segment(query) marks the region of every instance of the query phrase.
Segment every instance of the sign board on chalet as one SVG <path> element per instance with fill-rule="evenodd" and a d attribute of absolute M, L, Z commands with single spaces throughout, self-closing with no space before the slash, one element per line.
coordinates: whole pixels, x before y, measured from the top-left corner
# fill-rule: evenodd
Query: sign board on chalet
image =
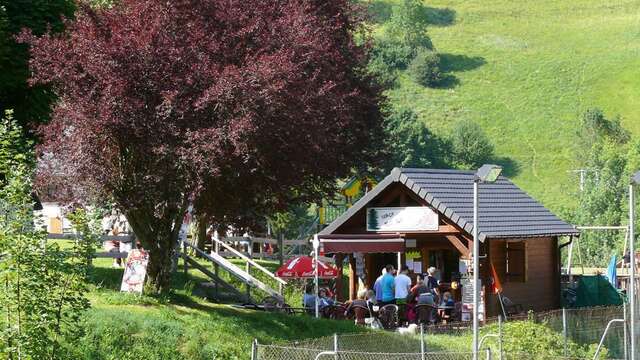
<path fill-rule="evenodd" d="M 408 231 L 437 231 L 439 223 L 438 214 L 432 209 L 428 207 L 372 207 L 367 209 L 367 231 L 385 232 Z"/>

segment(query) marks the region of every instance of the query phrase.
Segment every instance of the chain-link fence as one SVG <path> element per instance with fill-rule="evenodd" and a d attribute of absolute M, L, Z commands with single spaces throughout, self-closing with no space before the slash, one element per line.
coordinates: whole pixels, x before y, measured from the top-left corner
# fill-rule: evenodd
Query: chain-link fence
<path fill-rule="evenodd" d="M 397 333 L 380 331 L 373 333 L 347 334 L 298 341 L 282 345 L 264 345 L 254 341 L 252 359 L 268 360 L 283 359 L 291 360 L 322 359 L 358 360 L 386 359 L 411 360 L 429 359 L 434 360 L 447 360 L 470 359 L 472 353 L 440 352 L 427 352 L 424 333 L 420 335 L 401 335 Z M 486 354 L 478 359 L 485 360 Z"/>
<path fill-rule="evenodd" d="M 305 340 L 279 345 L 264 345 L 254 341 L 252 359 L 259 360 L 267 360 L 284 359 L 288 360 L 323 359 L 331 358 L 344 360 L 359 359 L 418 359 L 425 360 L 472 359 L 472 353 L 448 352 L 444 349 L 430 348 L 425 341 L 431 334 L 442 334 L 458 336 L 470 335 L 471 331 L 469 323 L 458 323 L 423 327 L 420 331 L 421 335 L 400 335 L 394 332 L 382 332 L 338 335 Z M 563 309 L 551 311 L 525 314 L 509 318 L 509 321 L 526 320 L 545 325 L 563 336 L 565 340 L 564 354 L 570 354 L 566 351 L 569 341 L 581 345 L 590 345 L 599 343 L 608 325 L 609 329 L 603 343 L 609 358 L 626 359 L 625 350 L 629 348 L 628 343 L 629 336 L 624 323 L 626 309 L 622 306 L 575 309 Z M 578 359 L 569 357 L 547 356 L 538 354 L 490 352 L 483 349 L 478 359 L 492 358 L 501 360 L 514 359 L 532 360 L 536 359 Z M 505 337 L 509 335 L 498 328 L 492 336 L 498 337 L 500 345 L 504 340 L 496 335 L 501 334 Z M 498 322 L 498 318 L 488 320 L 482 325 L 486 326 Z M 555 354 L 562 353 L 563 349 L 559 349 Z M 615 319 L 619 320 L 610 324 Z"/>
<path fill-rule="evenodd" d="M 545 325 L 564 336 L 566 341 L 571 341 L 579 345 L 597 344 L 601 339 L 607 327 L 612 320 L 624 320 L 630 318 L 624 313 L 628 311 L 624 306 L 605 306 L 589 308 L 569 309 L 560 309 L 542 312 L 532 312 L 508 317 L 508 321 L 528 320 Z M 629 349 L 629 333 L 625 329 L 625 321 L 616 321 L 610 324 L 606 337 L 604 339 L 603 345 L 608 351 L 609 356 L 621 359 L 625 358 L 625 349 Z M 434 325 L 425 327 L 425 333 L 430 334 L 463 335 L 471 333 L 471 324 L 467 322 Z M 484 326 L 490 325 L 498 322 L 498 318 L 488 318 Z"/>
<path fill-rule="evenodd" d="M 470 352 L 440 352 L 428 351 L 423 347 L 417 351 L 407 348 L 397 351 L 404 344 L 410 343 L 412 340 L 399 340 L 404 337 L 395 333 L 395 339 L 400 341 L 394 346 L 383 338 L 380 333 L 366 334 L 345 335 L 321 338 L 303 342 L 299 342 L 283 345 L 264 345 L 254 341 L 251 360 L 320 360 L 324 359 L 339 360 L 472 360 L 474 355 Z M 482 349 L 478 355 L 478 360 L 587 360 L 578 358 L 524 353 L 502 353 L 488 349 Z M 358 348 L 362 345 L 366 346 L 357 350 L 348 347 Z M 413 338 L 413 341 L 420 343 L 419 339 Z M 374 344 L 381 344 L 374 348 L 370 348 Z M 375 351 L 386 346 L 382 351 Z"/>

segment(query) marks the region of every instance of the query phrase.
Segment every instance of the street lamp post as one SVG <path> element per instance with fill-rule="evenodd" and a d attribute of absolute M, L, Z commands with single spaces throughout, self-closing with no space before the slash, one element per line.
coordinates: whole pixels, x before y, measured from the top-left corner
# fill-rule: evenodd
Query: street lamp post
<path fill-rule="evenodd" d="M 480 183 L 492 183 L 496 181 L 502 171 L 502 167 L 495 165 L 486 164 L 479 168 L 474 177 L 473 192 L 473 216 L 474 220 L 473 227 L 473 350 L 473 359 L 478 360 L 479 322 L 479 298 L 480 294 L 479 283 L 479 247 L 478 224 L 478 209 L 479 205 L 478 190 Z"/>
<path fill-rule="evenodd" d="M 314 257 L 315 262 L 314 265 L 314 272 L 315 294 L 315 317 L 319 319 L 319 265 L 318 267 L 319 261 L 319 250 L 320 242 L 317 234 L 315 234 L 313 239 Z"/>
<path fill-rule="evenodd" d="M 629 293 L 630 309 L 630 338 L 631 360 L 635 360 L 636 356 L 636 327 L 635 323 L 636 311 L 635 305 L 636 301 L 636 292 L 635 269 L 636 265 L 635 260 L 635 202 L 634 195 L 635 185 L 640 184 L 640 171 L 635 173 L 632 177 L 629 189 L 629 229 L 630 277 Z"/>

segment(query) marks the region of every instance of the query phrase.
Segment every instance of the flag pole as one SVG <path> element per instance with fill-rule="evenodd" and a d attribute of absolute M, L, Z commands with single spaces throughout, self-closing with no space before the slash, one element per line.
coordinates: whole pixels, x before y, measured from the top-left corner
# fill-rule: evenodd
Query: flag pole
<path fill-rule="evenodd" d="M 501 292 L 502 291 L 498 292 L 498 299 L 502 310 L 503 316 L 504 314 L 504 319 L 507 320 L 507 315 L 505 310 L 503 301 L 501 293 Z"/>

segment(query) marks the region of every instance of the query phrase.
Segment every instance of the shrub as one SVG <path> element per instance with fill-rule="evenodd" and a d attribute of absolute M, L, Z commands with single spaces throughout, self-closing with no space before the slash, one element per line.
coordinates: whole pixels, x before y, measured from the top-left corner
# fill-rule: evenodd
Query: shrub
<path fill-rule="evenodd" d="M 424 86 L 434 86 L 441 80 L 440 61 L 439 55 L 435 52 L 422 47 L 417 52 L 409 67 L 409 73 L 416 82 Z"/>
<path fill-rule="evenodd" d="M 430 131 L 411 109 L 403 108 L 397 108 L 390 111 L 387 116 L 385 125 L 387 148 L 391 150 L 389 169 L 397 166 L 404 167 L 447 167 L 444 155 L 448 152 L 446 143 Z"/>
<path fill-rule="evenodd" d="M 368 74 L 372 76 L 376 81 L 380 85 L 384 88 L 392 88 L 395 84 L 396 79 L 396 75 L 394 69 L 383 61 L 382 57 L 375 57 L 368 63 L 367 70 Z"/>
<path fill-rule="evenodd" d="M 373 50 L 373 59 L 382 62 L 393 69 L 405 69 L 407 66 L 415 56 L 416 52 L 414 47 L 399 42 L 388 40 L 384 40 L 376 43 Z"/>
<path fill-rule="evenodd" d="M 33 169 L 28 160 L 33 155 L 23 153 L 24 149 L 16 149 L 15 144 L 22 131 L 15 121 L 7 117 L 0 124 L 0 160 L 5 177 L 0 182 L 0 276 L 0 310 L 3 315 L 0 328 L 0 358 L 16 359 L 60 359 L 65 352 L 60 345 L 66 339 L 74 339 L 79 329 L 77 325 L 81 315 L 91 305 L 85 296 L 86 288 L 85 278 L 88 270 L 88 257 L 91 253 L 91 246 L 85 246 L 84 241 L 79 239 L 71 249 L 63 250 L 57 243 L 47 243 L 46 234 L 35 229 L 34 222 L 32 188 Z"/>
<path fill-rule="evenodd" d="M 546 359 L 564 356 L 565 341 L 562 334 L 554 331 L 545 324 L 538 323 L 529 320 L 525 321 L 520 321 L 508 322 L 504 324 L 503 333 L 503 351 L 514 356 L 522 355 L 526 354 L 527 358 L 534 359 Z M 566 341 L 567 355 L 572 358 L 593 358 L 596 346 L 595 344 L 581 346 L 570 340 Z M 495 324 L 485 328 L 485 332 L 495 334 L 498 332 L 497 325 Z M 603 359 L 607 358 L 607 349 L 603 348 L 598 359 Z M 497 343 L 491 341 L 489 346 L 494 352 L 498 351 Z"/>
<path fill-rule="evenodd" d="M 494 147 L 480 126 L 472 121 L 468 120 L 458 122 L 454 127 L 451 139 L 452 153 L 454 165 L 460 168 L 471 169 L 479 167 L 488 160 L 493 157 L 494 151 Z"/>

